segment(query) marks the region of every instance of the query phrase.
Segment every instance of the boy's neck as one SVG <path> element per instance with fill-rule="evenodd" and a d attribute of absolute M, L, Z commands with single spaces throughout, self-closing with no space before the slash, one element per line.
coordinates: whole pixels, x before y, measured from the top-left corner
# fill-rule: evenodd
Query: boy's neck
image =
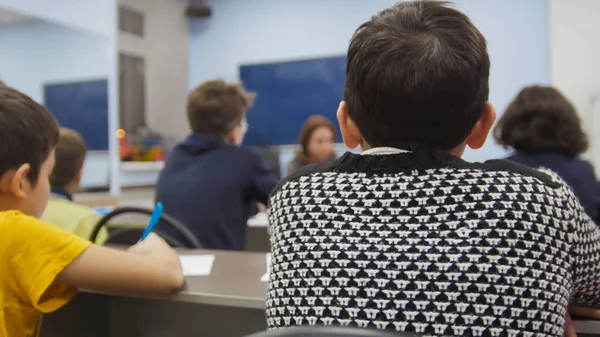
<path fill-rule="evenodd" d="M 208 137 L 214 139 L 212 140 L 217 140 L 223 143 L 236 146 L 240 146 L 234 143 L 236 142 L 229 135 L 221 136 L 209 133 L 203 132 L 193 132 L 192 135 L 196 137 L 200 137 L 204 138 Z"/>

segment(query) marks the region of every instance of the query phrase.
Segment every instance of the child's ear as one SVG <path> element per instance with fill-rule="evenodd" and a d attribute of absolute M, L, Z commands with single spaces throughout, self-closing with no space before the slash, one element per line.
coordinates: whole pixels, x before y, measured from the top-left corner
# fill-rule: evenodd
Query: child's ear
<path fill-rule="evenodd" d="M 243 139 L 242 130 L 241 131 L 242 127 L 241 125 L 237 125 L 230 131 L 229 131 L 225 137 L 224 142 L 230 144 L 236 145 L 240 145 Z"/>
<path fill-rule="evenodd" d="M 19 199 L 26 199 L 27 195 L 27 189 L 29 189 L 29 182 L 27 179 L 27 175 L 30 169 L 30 164 L 23 164 L 15 170 L 14 169 L 7 172 L 3 175 L 0 181 L 0 187 L 2 192 L 6 192 L 10 193 Z"/>
<path fill-rule="evenodd" d="M 354 122 L 350 117 L 348 111 L 347 106 L 345 101 L 341 101 L 338 108 L 337 113 L 337 118 L 341 133 L 344 143 L 348 148 L 353 149 L 360 145 L 363 140 L 362 135 Z"/>
<path fill-rule="evenodd" d="M 484 110 L 480 119 L 475 125 L 467 139 L 466 144 L 471 148 L 476 150 L 481 148 L 485 143 L 487 139 L 491 129 L 496 119 L 496 111 L 494 107 L 491 103 L 486 103 Z"/>

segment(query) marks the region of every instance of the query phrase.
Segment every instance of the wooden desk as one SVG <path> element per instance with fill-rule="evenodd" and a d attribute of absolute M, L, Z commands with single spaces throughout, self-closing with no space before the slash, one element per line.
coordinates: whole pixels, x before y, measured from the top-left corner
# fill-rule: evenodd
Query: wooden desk
<path fill-rule="evenodd" d="M 186 286 L 182 292 L 169 298 L 175 301 L 210 304 L 258 309 L 264 310 L 268 284 L 259 280 L 267 272 L 266 259 L 266 254 L 262 253 L 200 250 L 186 251 L 181 255 L 214 254 L 215 258 L 210 276 L 200 276 L 186 277 Z"/>
<path fill-rule="evenodd" d="M 265 253 L 209 251 L 188 251 L 186 254 L 215 254 L 215 259 L 210 276 L 200 276 L 186 277 L 186 287 L 181 293 L 168 297 L 124 297 L 82 291 L 67 306 L 55 313 L 45 316 L 42 328 L 41 337 L 67 337 L 84 336 L 88 337 L 185 336 L 211 336 L 238 337 L 267 329 L 264 311 L 267 283 L 259 281 L 261 277 L 267 271 Z"/>
<path fill-rule="evenodd" d="M 110 196 L 94 197 L 81 197 L 77 195 L 75 197 L 75 202 L 82 205 L 92 208 L 101 207 L 115 207 L 119 205 L 119 201 L 117 197 Z"/>
<path fill-rule="evenodd" d="M 578 333 L 578 337 L 595 337 L 600 336 L 600 321 L 575 321 L 574 323 L 577 331 Z"/>
<path fill-rule="evenodd" d="M 124 297 L 82 291 L 67 306 L 55 313 L 45 316 L 40 337 L 147 337 L 210 336 L 239 337 L 264 330 L 266 326 L 264 311 L 268 283 L 260 282 L 260 278 L 267 270 L 265 254 L 261 253 L 198 250 L 185 252 L 185 254 L 214 254 L 215 258 L 210 276 L 186 277 L 186 287 L 181 293 L 168 297 Z M 575 321 L 580 337 L 600 336 L 600 321 Z"/>

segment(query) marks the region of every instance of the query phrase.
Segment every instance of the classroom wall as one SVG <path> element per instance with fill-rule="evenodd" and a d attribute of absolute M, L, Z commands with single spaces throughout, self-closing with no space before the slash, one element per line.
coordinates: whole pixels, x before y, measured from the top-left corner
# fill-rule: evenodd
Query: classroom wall
<path fill-rule="evenodd" d="M 0 0 L 0 6 L 57 24 L 93 33 L 107 39 L 106 58 L 106 65 L 109 90 L 109 130 L 116 130 L 118 118 L 118 61 L 116 57 L 117 23 L 117 0 L 8 0 Z M 82 183 L 86 186 L 104 186 L 109 185 L 111 193 L 116 195 L 120 193 L 119 169 L 119 151 L 116 137 L 109 137 L 109 152 L 90 154 L 86 160 L 86 173 Z M 90 63 L 92 69 L 94 64 Z"/>
<path fill-rule="evenodd" d="M 116 0 L 28 0 L 0 0 L 0 6 L 29 15 L 37 18 L 102 35 L 108 37 L 112 34 L 115 21 Z"/>
<path fill-rule="evenodd" d="M 106 78 L 108 71 L 107 53 L 108 43 L 107 39 L 95 34 L 39 20 L 6 26 L 0 26 L 0 44 L 2 48 L 0 55 L 0 77 L 10 85 L 29 95 L 38 102 L 43 102 L 43 86 L 48 83 L 68 82 Z"/>
<path fill-rule="evenodd" d="M 214 13 L 209 19 L 192 19 L 189 26 L 190 62 L 189 89 L 201 82 L 215 78 L 238 80 L 238 68 L 240 64 L 259 63 L 322 57 L 345 54 L 348 43 L 355 29 L 379 10 L 393 5 L 397 0 L 348 1 L 344 0 L 248 0 L 244 1 L 230 0 L 207 0 L 208 5 L 212 7 Z M 492 64 L 490 100 L 500 113 L 520 88 L 531 83 L 549 83 L 548 38 L 548 5 L 546 0 L 458 0 L 455 5 L 470 17 L 488 39 Z M 506 151 L 489 141 L 485 148 L 476 152 L 469 152 L 464 156 L 470 160 L 483 160 L 506 155 Z"/>
<path fill-rule="evenodd" d="M 575 1 L 557 0 L 550 0 L 550 51 L 551 81 L 570 98 L 580 114 L 582 118 L 584 126 L 590 135 L 592 145 L 586 157 L 594 162 L 597 169 L 600 174 L 600 138 L 598 134 L 600 130 L 600 108 L 598 108 L 600 99 L 600 38 L 597 21 L 600 16 L 600 1 L 594 0 L 579 0 Z"/>
<path fill-rule="evenodd" d="M 187 3 L 185 0 L 120 0 L 119 4 L 143 13 L 145 20 L 145 37 L 139 37 L 128 33 L 118 32 L 118 51 L 125 53 L 144 57 L 145 61 L 146 90 L 145 95 L 145 114 L 147 125 L 153 130 L 162 134 L 168 143 L 173 143 L 182 138 L 188 133 L 186 119 L 177 117 L 185 115 L 185 106 L 187 94 L 189 45 L 188 40 L 187 20 L 184 14 Z M 152 163 L 148 163 L 141 169 L 130 169 L 121 165 L 120 177 L 123 186 L 140 186 L 151 185 L 156 182 L 160 168 Z"/>
<path fill-rule="evenodd" d="M 108 78 L 109 73 L 109 64 L 107 54 L 110 50 L 107 38 L 87 31 L 78 30 L 59 25 L 38 20 L 13 25 L 0 27 L 0 44 L 2 48 L 0 55 L 0 79 L 30 96 L 38 102 L 43 102 L 43 85 L 50 83 L 56 83 Z M 108 168 L 107 153 L 103 152 L 90 152 L 86 160 L 84 177 L 81 184 L 85 187 L 108 185 Z"/>
<path fill-rule="evenodd" d="M 121 52 L 144 56 L 146 63 L 146 119 L 148 126 L 166 136 L 179 138 L 184 137 L 187 132 L 187 124 L 184 118 L 173 118 L 173 116 L 185 116 L 185 105 L 187 94 L 189 51 L 187 20 L 184 14 L 187 2 L 183 0 L 120 0 L 120 4 L 144 13 L 145 17 L 145 28 L 146 35 L 142 38 L 126 33 L 120 32 L 119 37 L 118 47 Z"/>

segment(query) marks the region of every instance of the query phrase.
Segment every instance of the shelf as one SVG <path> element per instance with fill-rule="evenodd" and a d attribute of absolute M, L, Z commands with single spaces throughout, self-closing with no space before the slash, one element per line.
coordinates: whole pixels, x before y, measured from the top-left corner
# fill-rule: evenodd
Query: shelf
<path fill-rule="evenodd" d="M 120 166 L 122 171 L 131 172 L 154 171 L 158 171 L 162 170 L 164 166 L 164 162 L 121 162 L 121 166 Z"/>

